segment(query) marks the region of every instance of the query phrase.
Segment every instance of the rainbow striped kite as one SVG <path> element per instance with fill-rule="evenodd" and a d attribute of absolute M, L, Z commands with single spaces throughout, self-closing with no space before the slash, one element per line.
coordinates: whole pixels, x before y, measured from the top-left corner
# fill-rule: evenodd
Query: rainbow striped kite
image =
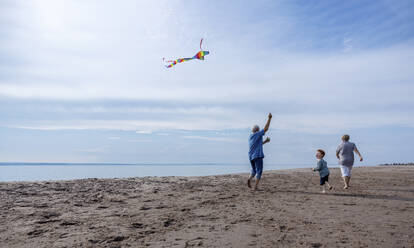
<path fill-rule="evenodd" d="M 163 61 L 171 64 L 165 65 L 166 68 L 170 68 L 179 63 L 183 63 L 182 62 L 191 60 L 195 59 L 204 60 L 204 56 L 205 56 L 209 54 L 209 51 L 203 51 L 201 46 L 202 46 L 203 39 L 201 39 L 200 44 L 200 50 L 197 54 L 190 58 L 180 58 L 175 60 L 165 61 L 165 58 L 163 58 Z"/>

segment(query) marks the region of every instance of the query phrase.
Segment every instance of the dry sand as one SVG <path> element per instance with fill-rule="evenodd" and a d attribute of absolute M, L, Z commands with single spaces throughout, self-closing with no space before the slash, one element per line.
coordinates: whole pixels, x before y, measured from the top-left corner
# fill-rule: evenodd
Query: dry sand
<path fill-rule="evenodd" d="M 65 181 L 0 183 L 1 208 L 0 247 L 414 247 L 414 166 L 354 167 L 350 190 L 344 190 L 338 169 L 331 169 L 330 182 L 335 186 L 333 190 L 324 195 L 320 193 L 319 176 L 307 169 L 276 171 L 265 171 L 260 191 L 254 192 L 246 187 L 247 174 L 200 177 L 155 177 L 120 179 L 93 179 Z"/>

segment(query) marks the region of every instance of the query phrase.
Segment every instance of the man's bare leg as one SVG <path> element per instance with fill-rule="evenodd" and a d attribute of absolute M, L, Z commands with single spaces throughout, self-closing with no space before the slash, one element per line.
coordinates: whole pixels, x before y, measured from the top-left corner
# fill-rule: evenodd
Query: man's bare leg
<path fill-rule="evenodd" d="M 258 185 L 260 181 L 260 179 L 256 179 L 254 190 L 257 190 L 258 189 Z"/>
<path fill-rule="evenodd" d="M 254 176 L 255 175 L 250 175 L 250 176 L 247 181 L 247 185 L 250 189 L 251 187 L 251 180 Z"/>

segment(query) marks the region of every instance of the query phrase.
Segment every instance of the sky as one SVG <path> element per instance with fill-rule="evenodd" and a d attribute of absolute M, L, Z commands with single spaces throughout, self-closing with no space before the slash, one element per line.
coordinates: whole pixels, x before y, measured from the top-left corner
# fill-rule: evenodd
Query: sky
<path fill-rule="evenodd" d="M 5 0 L 0 2 L 0 161 L 7 162 L 210 163 L 248 163 L 248 139 L 252 125 L 264 126 L 269 111 L 274 115 L 268 134 L 272 141 L 264 146 L 266 164 L 314 164 L 315 149 L 325 149 L 328 163 L 336 164 L 335 151 L 343 134 L 349 134 L 363 155 L 366 164 L 414 161 L 414 31 L 414 2 L 402 0 L 356 1 L 190 1 L 28 0 Z M 198 51 L 200 38 L 204 38 L 203 49 L 211 52 L 203 61 L 190 61 L 166 70 L 162 60 L 193 56 Z"/>

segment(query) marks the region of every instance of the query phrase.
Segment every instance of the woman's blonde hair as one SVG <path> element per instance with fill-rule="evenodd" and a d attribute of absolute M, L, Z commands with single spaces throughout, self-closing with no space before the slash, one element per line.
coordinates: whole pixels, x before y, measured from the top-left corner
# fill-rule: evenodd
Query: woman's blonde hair
<path fill-rule="evenodd" d="M 342 136 L 342 140 L 347 141 L 349 141 L 350 137 L 350 136 L 346 134 Z"/>

